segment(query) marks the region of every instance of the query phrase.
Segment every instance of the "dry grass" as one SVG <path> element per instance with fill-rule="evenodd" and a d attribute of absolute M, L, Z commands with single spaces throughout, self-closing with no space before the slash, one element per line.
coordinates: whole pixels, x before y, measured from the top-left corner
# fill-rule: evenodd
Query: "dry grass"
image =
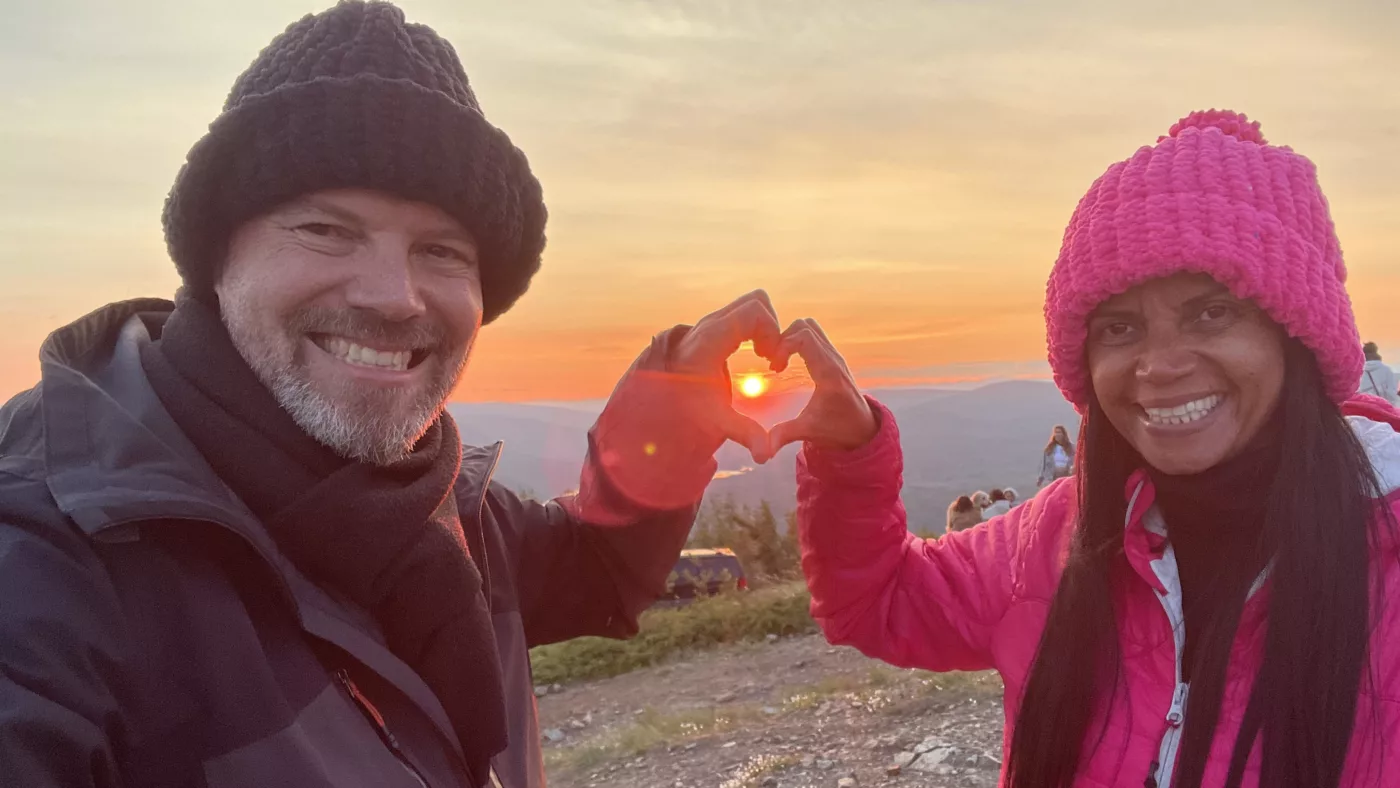
<path fill-rule="evenodd" d="M 792 753 L 784 755 L 762 755 L 753 757 L 739 768 L 733 777 L 720 784 L 719 788 L 759 788 L 763 777 L 772 774 L 779 773 L 800 763 L 800 758 Z"/>
<path fill-rule="evenodd" d="M 721 709 L 696 709 L 673 712 L 662 712 L 649 708 L 637 715 L 630 725 L 608 733 L 595 741 L 577 746 L 551 749 L 545 752 L 546 773 L 579 773 L 613 760 L 632 758 L 654 749 L 728 731 L 762 718 L 762 712 L 752 707 L 732 706 Z"/>
<path fill-rule="evenodd" d="M 613 676 L 659 663 L 676 655 L 722 644 L 761 640 L 770 634 L 783 636 L 816 632 L 816 626 L 808 612 L 810 597 L 803 582 L 798 581 L 752 591 L 730 593 L 701 600 L 682 608 L 648 610 L 641 616 L 638 636 L 626 641 L 601 638 L 582 638 L 536 648 L 531 651 L 532 668 L 536 683 L 549 684 Z"/>

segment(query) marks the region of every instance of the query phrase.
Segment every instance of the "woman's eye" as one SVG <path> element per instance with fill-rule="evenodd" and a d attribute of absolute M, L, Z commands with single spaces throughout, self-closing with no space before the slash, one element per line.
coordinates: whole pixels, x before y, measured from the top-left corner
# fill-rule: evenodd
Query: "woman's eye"
<path fill-rule="evenodd" d="M 1212 324 L 1219 324 L 1227 321 L 1234 317 L 1237 310 L 1232 306 L 1225 304 L 1214 304 L 1205 308 L 1201 313 L 1198 319 L 1203 323 Z"/>
<path fill-rule="evenodd" d="M 1135 329 L 1131 324 L 1123 322 L 1113 322 L 1100 325 L 1097 329 L 1097 339 L 1103 344 L 1121 344 L 1132 339 L 1135 334 Z"/>

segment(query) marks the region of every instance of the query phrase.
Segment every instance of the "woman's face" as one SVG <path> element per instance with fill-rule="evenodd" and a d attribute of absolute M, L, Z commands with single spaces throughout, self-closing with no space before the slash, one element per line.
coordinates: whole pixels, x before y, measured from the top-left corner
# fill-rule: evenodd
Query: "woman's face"
<path fill-rule="evenodd" d="M 1060 427 L 1056 427 L 1054 430 L 1054 436 L 1057 442 L 1063 442 L 1067 440 L 1067 434 L 1064 428 Z"/>
<path fill-rule="evenodd" d="M 1200 473 L 1238 454 L 1268 420 L 1282 393 L 1286 341 L 1282 330 L 1252 303 L 1235 298 L 1221 285 L 1206 275 L 1182 274 L 1149 282 L 1104 302 L 1090 317 L 1087 353 L 1094 392 L 1110 422 L 1153 468 L 1173 476 Z"/>

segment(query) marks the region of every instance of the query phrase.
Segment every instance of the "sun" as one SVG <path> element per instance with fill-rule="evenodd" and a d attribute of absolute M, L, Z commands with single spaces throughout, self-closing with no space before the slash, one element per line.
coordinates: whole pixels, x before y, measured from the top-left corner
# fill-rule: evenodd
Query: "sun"
<path fill-rule="evenodd" d="M 751 374 L 743 377 L 740 382 L 739 386 L 739 390 L 742 395 L 749 398 L 755 398 L 763 394 L 766 390 L 768 386 L 766 379 L 763 376 L 755 374 Z"/>

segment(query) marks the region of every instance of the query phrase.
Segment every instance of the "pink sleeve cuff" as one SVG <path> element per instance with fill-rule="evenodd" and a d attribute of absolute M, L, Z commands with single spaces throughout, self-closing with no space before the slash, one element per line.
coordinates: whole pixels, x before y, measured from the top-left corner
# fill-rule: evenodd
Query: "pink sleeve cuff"
<path fill-rule="evenodd" d="M 883 480 L 888 474 L 888 459 L 891 453 L 898 455 L 901 451 L 899 430 L 894 416 L 888 408 L 872 397 L 866 396 L 879 423 L 879 428 L 875 436 L 864 446 L 852 450 L 824 449 L 811 444 L 803 444 L 802 457 L 809 472 L 819 480 L 839 476 L 845 484 L 857 481 L 868 475 L 872 481 Z"/>

